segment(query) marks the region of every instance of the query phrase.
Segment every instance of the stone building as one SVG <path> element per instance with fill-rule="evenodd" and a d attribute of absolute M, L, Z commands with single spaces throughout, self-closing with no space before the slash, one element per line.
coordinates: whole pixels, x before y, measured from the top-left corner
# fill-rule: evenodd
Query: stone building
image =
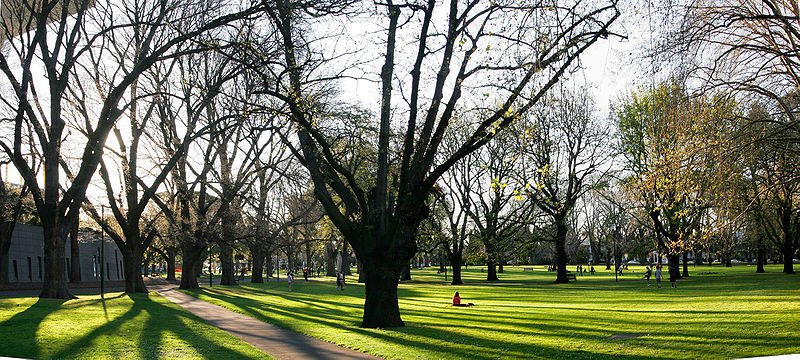
<path fill-rule="evenodd" d="M 17 224 L 13 232 L 9 253 L 9 281 L 13 283 L 28 282 L 34 283 L 43 281 L 44 243 L 42 227 L 22 224 Z M 80 255 L 81 281 L 100 281 L 101 239 L 99 232 L 88 230 L 80 230 L 78 237 Z M 123 280 L 123 258 L 115 243 L 106 236 L 103 242 L 104 248 L 104 262 L 106 280 Z M 71 245 L 69 241 L 66 242 L 65 276 L 69 276 Z"/>

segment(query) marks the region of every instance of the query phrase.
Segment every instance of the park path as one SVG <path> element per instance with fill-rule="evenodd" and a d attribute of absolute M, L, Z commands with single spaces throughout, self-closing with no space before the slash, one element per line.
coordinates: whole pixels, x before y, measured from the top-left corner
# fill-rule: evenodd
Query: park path
<path fill-rule="evenodd" d="M 165 285 L 149 285 L 150 290 L 154 290 L 162 296 L 175 303 L 204 320 L 208 323 L 238 337 L 273 357 L 280 360 L 287 359 L 380 359 L 371 355 L 345 348 L 302 334 L 281 328 L 204 301 L 178 291 L 176 286 L 171 284 Z"/>

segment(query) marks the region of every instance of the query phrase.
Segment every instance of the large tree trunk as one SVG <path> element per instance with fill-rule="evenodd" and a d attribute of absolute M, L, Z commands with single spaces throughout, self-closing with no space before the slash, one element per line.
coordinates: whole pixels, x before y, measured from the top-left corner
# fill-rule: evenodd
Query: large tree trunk
<path fill-rule="evenodd" d="M 766 253 L 764 250 L 763 245 L 760 238 L 758 240 L 757 238 L 756 249 L 756 257 L 757 267 L 756 272 L 759 273 L 765 273 L 765 269 L 764 266 L 766 258 Z"/>
<path fill-rule="evenodd" d="M 450 254 L 450 264 L 453 265 L 453 281 L 450 282 L 450 285 L 460 285 L 464 283 L 461 279 L 461 267 L 462 263 L 461 254 L 454 252 Z"/>
<path fill-rule="evenodd" d="M 350 267 L 350 254 L 349 247 L 347 242 L 344 242 L 341 254 L 342 260 L 342 272 L 346 275 L 352 275 L 352 273 Z"/>
<path fill-rule="evenodd" d="M 270 251 L 266 250 L 264 256 L 265 254 L 265 265 L 266 281 L 269 281 L 269 279 L 272 275 L 272 270 L 273 272 L 274 266 L 273 259 L 270 253 Z"/>
<path fill-rule="evenodd" d="M 133 247 L 129 248 L 119 248 L 122 252 L 124 262 L 123 267 L 125 282 L 125 293 L 146 293 L 147 291 L 143 280 L 141 268 L 143 257 L 144 259 L 144 251 Z"/>
<path fill-rule="evenodd" d="M 74 299 L 68 288 L 66 278 L 64 273 L 66 268 L 65 263 L 65 236 L 67 232 L 56 221 L 45 216 L 40 216 L 43 222 L 44 238 L 44 273 L 42 290 L 39 297 L 44 298 L 67 299 Z M 53 217 L 58 216 L 54 214 Z"/>
<path fill-rule="evenodd" d="M 408 262 L 407 266 L 404 267 L 402 272 L 401 273 L 400 281 L 408 281 L 412 280 L 411 275 L 411 262 Z"/>
<path fill-rule="evenodd" d="M 337 275 L 336 272 L 336 250 L 334 245 L 332 241 L 328 241 L 325 246 L 326 256 L 326 276 L 332 277 Z"/>
<path fill-rule="evenodd" d="M 564 218 L 560 219 L 556 219 L 556 234 L 555 239 L 556 261 L 557 279 L 556 277 L 555 283 L 569 283 L 569 279 L 567 277 L 567 255 L 565 247 L 567 232 L 567 227 Z"/>
<path fill-rule="evenodd" d="M 451 285 L 459 285 L 463 284 L 462 277 L 462 261 L 461 254 L 457 254 L 453 253 L 450 258 L 452 267 L 452 278 Z"/>
<path fill-rule="evenodd" d="M 484 245 L 486 250 L 487 256 L 487 276 L 486 281 L 499 281 L 499 277 L 498 279 L 495 259 L 496 261 L 496 256 L 494 246 L 494 241 L 493 239 L 490 241 L 484 241 Z"/>
<path fill-rule="evenodd" d="M 793 264 L 794 248 L 792 240 L 790 236 L 783 235 L 785 238 L 782 250 L 783 260 L 783 273 L 790 274 L 794 274 L 795 272 L 793 268 Z"/>
<path fill-rule="evenodd" d="M 682 276 L 685 277 L 689 277 L 688 266 L 688 251 L 684 251 L 683 254 L 683 272 Z"/>
<path fill-rule="evenodd" d="M 251 248 L 251 252 L 253 259 L 253 265 L 251 279 L 251 283 L 264 283 L 263 275 L 266 256 L 265 252 L 257 246 Z"/>
<path fill-rule="evenodd" d="M 193 244 L 185 244 L 182 246 L 183 254 L 182 274 L 179 289 L 199 289 L 198 278 L 199 275 L 198 268 L 202 266 L 202 257 L 204 248 L 205 247 Z"/>
<path fill-rule="evenodd" d="M 367 328 L 382 328 L 401 327 L 405 325 L 400 316 L 397 291 L 399 277 L 401 268 L 394 268 L 385 263 L 380 266 L 370 265 L 364 266 L 364 270 L 366 278 L 365 290 L 366 294 L 363 317 L 361 326 Z"/>
<path fill-rule="evenodd" d="M 680 267 L 680 259 L 678 254 L 668 254 L 667 257 L 668 263 L 668 267 L 674 267 L 677 269 L 681 268 Z M 679 277 L 680 279 L 680 273 L 678 273 Z"/>
<path fill-rule="evenodd" d="M 220 254 L 220 260 L 222 268 L 220 280 L 220 285 L 235 285 L 235 274 L 233 252 L 233 248 L 232 244 L 224 240 L 219 242 Z"/>
<path fill-rule="evenodd" d="M 363 264 L 359 261 L 357 261 L 357 265 L 358 277 L 357 282 L 360 283 L 365 283 L 366 281 L 366 276 L 363 268 Z"/>
<path fill-rule="evenodd" d="M 497 275 L 497 270 L 496 265 L 493 259 L 489 258 L 487 261 L 487 276 L 486 280 L 489 281 L 499 281 L 499 279 Z"/>
<path fill-rule="evenodd" d="M 176 261 L 178 248 L 174 247 L 170 247 L 166 249 L 167 259 L 166 257 L 167 269 L 167 280 L 176 281 Z"/>
<path fill-rule="evenodd" d="M 70 274 L 69 278 L 71 283 L 81 283 L 80 252 L 78 238 L 79 227 L 79 223 L 77 220 L 70 233 L 70 242 L 71 246 L 70 250 Z"/>
<path fill-rule="evenodd" d="M 147 254 L 143 254 L 145 255 L 142 258 L 142 270 L 141 272 L 142 276 L 149 276 L 152 259 L 152 256 L 147 256 Z"/>

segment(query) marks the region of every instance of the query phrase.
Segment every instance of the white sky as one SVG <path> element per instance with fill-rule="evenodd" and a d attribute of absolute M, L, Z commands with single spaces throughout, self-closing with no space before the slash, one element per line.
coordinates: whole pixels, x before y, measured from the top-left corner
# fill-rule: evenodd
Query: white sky
<path fill-rule="evenodd" d="M 568 80 L 578 85 L 584 85 L 588 87 L 595 100 L 598 117 L 605 119 L 609 114 L 609 104 L 630 92 L 637 84 L 647 80 L 641 75 L 647 73 L 637 64 L 644 63 L 636 60 L 640 54 L 639 50 L 647 47 L 649 32 L 641 26 L 625 26 L 642 20 L 633 18 L 639 12 L 622 9 L 623 13 L 614 31 L 628 36 L 630 40 L 624 40 L 613 36 L 608 39 L 602 39 L 589 48 L 580 58 L 581 69 L 570 75 Z M 341 95 L 346 99 L 359 102 L 368 109 L 377 109 L 379 105 L 380 83 L 364 80 L 344 79 L 340 85 Z M 104 198 L 106 194 L 102 190 L 102 182 L 99 178 L 93 180 L 93 185 L 89 187 L 88 194 L 90 198 Z M 22 182 L 13 167 L 0 166 L 0 170 L 6 180 L 17 183 Z"/>

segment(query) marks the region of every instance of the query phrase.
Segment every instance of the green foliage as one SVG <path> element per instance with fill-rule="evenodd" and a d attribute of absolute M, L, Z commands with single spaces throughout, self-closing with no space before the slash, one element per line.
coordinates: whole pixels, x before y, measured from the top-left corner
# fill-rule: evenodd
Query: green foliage
<path fill-rule="evenodd" d="M 25 224 L 34 225 L 39 225 L 40 221 L 37 215 L 34 201 L 30 193 L 27 193 L 23 199 L 18 217 L 14 218 L 14 211 L 19 201 L 22 188 L 20 186 L 12 185 L 8 183 L 2 182 L 0 186 L 6 186 L 5 190 L 0 197 L 0 221 L 14 221 Z"/>
<path fill-rule="evenodd" d="M 618 121 L 619 145 L 628 173 L 622 182 L 630 197 L 646 211 L 656 230 L 665 238 L 660 247 L 674 253 L 685 251 L 708 239 L 720 225 L 713 222 L 725 219 L 712 214 L 711 210 L 724 208 L 729 205 L 718 195 L 727 189 L 727 180 L 736 172 L 732 161 L 724 157 L 729 153 L 732 137 L 731 120 L 737 117 L 737 103 L 724 96 L 709 96 L 689 94 L 682 85 L 672 82 L 661 84 L 653 89 L 636 92 L 615 107 L 614 113 Z"/>

